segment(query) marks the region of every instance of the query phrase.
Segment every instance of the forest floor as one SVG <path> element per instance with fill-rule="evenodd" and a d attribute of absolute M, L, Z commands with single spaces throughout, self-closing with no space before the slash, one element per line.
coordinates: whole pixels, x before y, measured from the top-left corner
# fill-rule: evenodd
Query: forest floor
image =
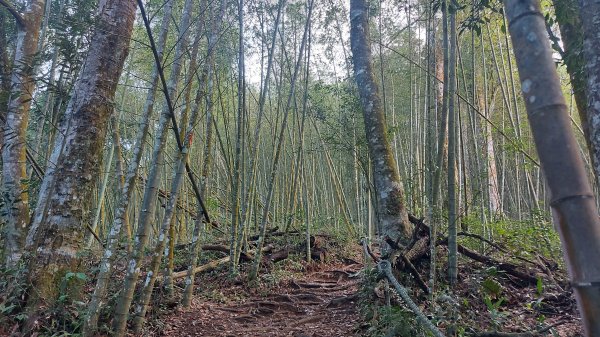
<path fill-rule="evenodd" d="M 327 234 L 318 234 L 311 237 L 312 263 L 305 262 L 306 243 L 299 234 L 292 240 L 274 234 L 269 239 L 258 280 L 248 283 L 247 276 L 251 264 L 246 260 L 239 265 L 239 275 L 231 276 L 228 263 L 224 263 L 196 275 L 193 301 L 189 308 L 179 307 L 181 291 L 185 286 L 183 277 L 176 280 L 175 297 L 169 296 L 162 287 L 157 287 L 151 303 L 143 336 L 205 336 L 209 337 L 264 336 L 320 337 L 357 336 L 379 337 L 384 336 L 414 337 L 429 336 L 402 300 L 388 289 L 375 268 L 363 266 L 363 248 L 356 242 Z M 555 260 L 538 255 L 519 256 L 495 243 L 482 252 L 488 259 L 460 256 L 458 282 L 451 291 L 445 281 L 447 249 L 441 244 L 437 250 L 436 302 L 418 285 L 414 276 L 404 271 L 397 272 L 396 276 L 422 311 L 448 336 L 579 337 L 583 335 L 575 300 L 566 273 Z M 48 310 L 40 324 L 41 335 L 62 336 L 78 331 L 82 302 L 73 303 L 56 309 Z M 200 263 L 204 265 L 220 260 L 227 255 L 227 247 L 220 245 L 205 245 Z M 19 327 L 19 317 L 15 315 L 0 318 L 0 336 L 9 335 Z M 414 267 L 421 278 L 429 275 L 429 257 L 424 256 L 414 261 Z M 186 244 L 176 251 L 176 273 L 185 269 Z M 18 276 L 4 277 L 0 269 L 0 310 L 3 304 L 3 288 Z M 114 281 L 111 302 L 118 298 L 120 282 Z M 122 280 L 126 266 L 123 262 L 114 279 Z M 87 294 L 91 293 L 95 279 L 90 278 L 84 288 Z M 536 277 L 526 282 L 515 269 Z M 111 322 L 107 319 L 102 322 L 103 336 Z M 463 241 L 475 250 L 478 242 Z M 374 258 L 378 260 L 377 249 L 373 246 Z"/>
<path fill-rule="evenodd" d="M 329 337 L 344 336 L 426 336 L 412 314 L 405 309 L 401 301 L 393 295 L 392 302 L 401 309 L 386 311 L 384 289 L 381 281 L 369 285 L 370 272 L 363 269 L 361 248 L 357 243 L 321 245 L 328 254 L 320 257 L 327 262 L 303 262 L 302 246 L 297 246 L 277 262 L 273 260 L 281 249 L 265 255 L 265 265 L 257 281 L 249 285 L 246 279 L 248 264 L 241 264 L 240 274 L 236 277 L 229 276 L 226 264 L 212 271 L 198 274 L 194 299 L 189 309 L 167 305 L 153 313 L 144 336 L 209 336 L 214 337 L 257 336 Z M 456 299 L 445 303 L 446 291 L 444 286 L 438 290 L 438 304 L 433 306 L 429 299 L 415 284 L 410 276 L 405 275 L 401 281 L 424 311 L 432 314 L 439 327 L 445 330 L 455 323 L 460 336 L 501 336 L 495 331 L 527 333 L 518 336 L 550 336 L 573 337 L 583 336 L 571 290 L 565 289 L 564 272 L 556 270 L 549 274 L 555 277 L 540 276 L 544 281 L 539 281 L 537 285 L 524 283 L 511 276 L 467 259 L 461 258 L 458 284 L 451 296 Z M 416 265 L 422 275 L 428 275 L 427 258 Z M 403 332 L 390 330 L 390 325 L 411 327 Z M 442 264 L 438 272 L 441 278 L 445 269 Z M 440 259 L 447 253 L 440 247 Z M 459 320 L 453 323 L 452 315 Z M 327 242 L 323 236 L 319 242 Z"/>
<path fill-rule="evenodd" d="M 360 336 L 357 323 L 361 321 L 356 305 L 360 278 L 357 274 L 363 265 L 349 262 L 349 264 L 318 264 L 308 265 L 307 271 L 296 278 L 290 278 L 274 287 L 266 289 L 247 287 L 235 282 L 223 283 L 221 288 L 214 288 L 207 294 L 195 298 L 190 308 L 184 309 L 162 319 L 163 325 L 156 335 L 171 336 L 206 336 L 223 337 L 246 336 L 272 336 L 317 337 L 340 336 Z"/>

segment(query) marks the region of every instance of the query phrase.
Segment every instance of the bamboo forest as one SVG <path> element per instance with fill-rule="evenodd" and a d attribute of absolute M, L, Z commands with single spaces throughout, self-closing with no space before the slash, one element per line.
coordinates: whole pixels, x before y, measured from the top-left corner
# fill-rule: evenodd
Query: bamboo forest
<path fill-rule="evenodd" d="M 0 336 L 263 336 L 326 337 L 346 336 L 600 337 L 600 1 L 589 0 L 0 0 Z"/>

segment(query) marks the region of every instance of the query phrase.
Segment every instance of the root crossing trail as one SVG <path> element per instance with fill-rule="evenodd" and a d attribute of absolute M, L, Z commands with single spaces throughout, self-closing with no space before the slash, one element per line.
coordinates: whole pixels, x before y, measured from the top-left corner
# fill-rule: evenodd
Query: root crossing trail
<path fill-rule="evenodd" d="M 301 278 L 292 280 L 281 286 L 266 293 L 253 295 L 241 301 L 225 304 L 202 298 L 196 298 L 191 307 L 166 319 L 165 326 L 162 330 L 162 336 L 206 336 L 217 337 L 252 336 L 332 337 L 339 336 L 358 336 L 359 315 L 356 307 L 359 277 L 352 277 L 363 266 L 355 264 L 347 266 L 339 266 L 325 265 L 313 271 L 305 273 Z"/>

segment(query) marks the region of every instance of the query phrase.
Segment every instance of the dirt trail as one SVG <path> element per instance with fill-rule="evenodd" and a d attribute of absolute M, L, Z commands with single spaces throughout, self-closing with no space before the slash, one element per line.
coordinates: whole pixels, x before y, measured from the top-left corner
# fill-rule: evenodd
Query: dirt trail
<path fill-rule="evenodd" d="M 162 336 L 208 336 L 213 337 L 262 336 L 324 337 L 347 336 L 358 336 L 357 328 L 359 317 L 356 305 L 359 277 L 352 277 L 362 266 L 354 264 L 349 266 L 339 266 L 325 265 L 317 270 L 305 273 L 301 278 L 292 280 L 262 296 L 252 295 L 242 301 L 225 304 L 197 297 L 190 308 L 179 312 L 165 320 L 165 325 L 162 331 Z"/>

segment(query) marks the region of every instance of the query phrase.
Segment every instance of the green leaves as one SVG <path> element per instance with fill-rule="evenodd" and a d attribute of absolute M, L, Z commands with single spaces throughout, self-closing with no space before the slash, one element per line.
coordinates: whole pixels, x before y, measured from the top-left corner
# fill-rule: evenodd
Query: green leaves
<path fill-rule="evenodd" d="M 538 277 L 537 280 L 536 284 L 536 288 L 538 296 L 542 296 L 543 292 L 543 283 L 542 279 Z"/>
<path fill-rule="evenodd" d="M 489 311 L 497 311 L 502 304 L 505 300 L 505 298 L 503 297 L 495 301 L 491 301 L 493 300 L 488 296 L 487 295 L 484 299 L 484 303 L 485 303 Z"/>
<path fill-rule="evenodd" d="M 488 277 L 481 284 L 483 290 L 490 298 L 495 299 L 499 298 L 501 294 L 503 289 L 501 284 L 493 279 Z"/>
<path fill-rule="evenodd" d="M 72 280 L 74 279 L 84 281 L 88 280 L 87 279 L 87 275 L 86 277 L 85 273 L 78 272 L 78 273 L 67 272 L 65 275 L 65 279 L 67 282 Z"/>
<path fill-rule="evenodd" d="M 7 305 L 6 301 L 5 303 L 0 303 L 0 314 L 1 312 L 4 315 L 12 313 L 10 312 L 17 306 L 13 303 L 11 303 Z"/>

